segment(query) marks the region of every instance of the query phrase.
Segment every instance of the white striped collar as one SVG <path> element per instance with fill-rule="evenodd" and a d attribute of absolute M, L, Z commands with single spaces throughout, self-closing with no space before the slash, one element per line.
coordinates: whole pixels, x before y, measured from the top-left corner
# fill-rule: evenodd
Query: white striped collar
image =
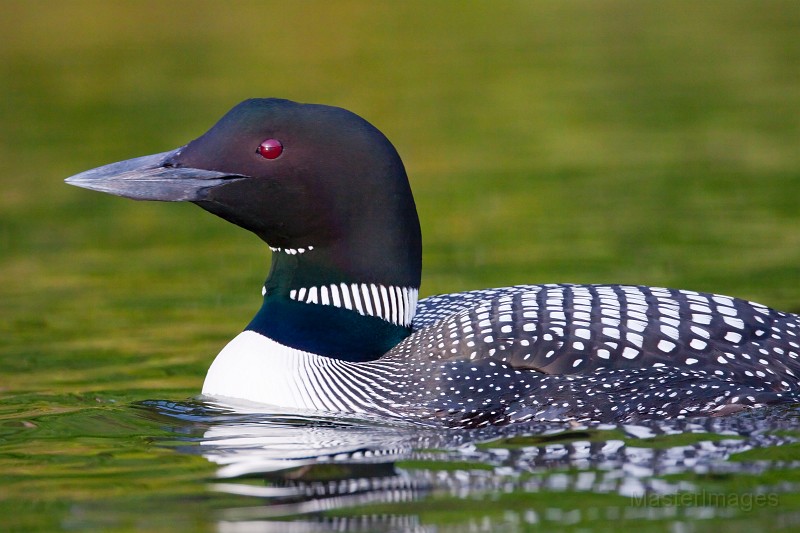
<path fill-rule="evenodd" d="M 416 312 L 418 289 L 409 287 L 386 286 L 377 284 L 351 284 L 341 283 L 320 286 L 306 287 L 291 290 L 289 295 L 292 300 L 313 304 L 328 305 L 355 311 L 365 316 L 375 316 L 392 323 L 406 327 L 410 326 Z"/>

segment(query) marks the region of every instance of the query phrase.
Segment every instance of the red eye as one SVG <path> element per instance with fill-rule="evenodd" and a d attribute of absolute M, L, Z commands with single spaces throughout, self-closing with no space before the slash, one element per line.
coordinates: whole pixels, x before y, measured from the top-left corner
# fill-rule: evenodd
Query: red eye
<path fill-rule="evenodd" d="M 257 151 L 260 155 L 266 159 L 270 160 L 278 158 L 282 154 L 283 146 L 281 142 L 276 139 L 266 139 L 258 147 Z"/>

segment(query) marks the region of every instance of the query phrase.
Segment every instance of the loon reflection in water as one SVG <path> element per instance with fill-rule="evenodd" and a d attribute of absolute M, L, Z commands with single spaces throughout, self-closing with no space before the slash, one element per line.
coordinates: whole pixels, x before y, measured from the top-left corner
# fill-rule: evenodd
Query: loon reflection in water
<path fill-rule="evenodd" d="M 636 513 L 637 502 L 694 494 L 739 474 L 753 481 L 775 469 L 786 469 L 779 446 L 797 442 L 798 410 L 782 406 L 704 419 L 651 421 L 634 424 L 529 423 L 468 430 L 441 431 L 412 424 L 390 424 L 371 418 L 230 412 L 218 404 L 151 402 L 140 403 L 142 414 L 191 438 L 179 448 L 186 453 L 200 454 L 220 466 L 217 479 L 209 486 L 217 492 L 258 498 L 264 505 L 254 505 L 250 498 L 228 508 L 221 515 L 226 522 L 274 521 L 277 532 L 282 517 L 297 524 L 298 531 L 315 530 L 314 525 L 347 522 L 356 532 L 367 525 L 382 529 L 402 520 L 404 527 L 417 520 L 416 509 L 407 503 L 424 501 L 427 509 L 449 508 L 446 498 L 482 500 L 500 494 L 544 494 L 545 498 L 529 500 L 525 514 L 540 513 L 532 518 L 546 522 L 544 504 L 557 510 L 570 510 L 575 500 L 561 502 L 554 493 L 621 496 L 627 500 L 610 498 L 602 501 L 609 513 L 622 502 L 625 514 Z M 682 518 L 679 513 L 690 513 L 694 507 L 646 506 L 650 511 L 639 518 L 650 520 Z M 777 447 L 777 461 L 732 461 L 735 453 Z M 362 515 L 346 510 L 377 503 L 388 505 L 398 504 L 394 512 Z M 749 488 L 754 493 L 772 494 L 772 498 L 797 491 L 793 483 L 783 483 L 779 486 Z M 707 502 L 698 508 L 721 518 L 730 518 L 731 509 Z M 468 516 L 480 515 L 480 504 Z M 569 512 L 591 512 L 581 506 Z M 331 517 L 324 512 L 340 510 Z"/>

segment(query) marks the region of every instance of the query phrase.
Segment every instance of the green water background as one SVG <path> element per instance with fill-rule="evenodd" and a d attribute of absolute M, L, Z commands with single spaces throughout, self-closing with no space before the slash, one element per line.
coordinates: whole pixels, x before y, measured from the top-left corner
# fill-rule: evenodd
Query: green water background
<path fill-rule="evenodd" d="M 62 178 L 101 164 L 178 147 L 202 133 L 233 104 L 252 96 L 275 96 L 342 106 L 361 114 L 387 134 L 404 159 L 416 197 L 424 234 L 423 295 L 520 283 L 570 282 L 647 284 L 726 293 L 794 312 L 800 309 L 800 9 L 797 1 L 675 2 L 283 2 L 9 1 L 0 6 L 0 439 L 0 523 L 11 529 L 105 528 L 154 529 L 177 521 L 185 529 L 209 527 L 211 511 L 226 502 L 208 495 L 201 480 L 215 471 L 204 459 L 148 445 L 156 437 L 170 438 L 170 431 L 138 418 L 127 405 L 141 399 L 184 399 L 197 393 L 212 357 L 246 323 L 258 306 L 270 252 L 254 237 L 189 205 L 133 202 L 67 187 Z M 102 508 L 77 526 L 64 518 L 89 501 Z M 180 505 L 187 500 L 202 502 L 191 512 Z"/>

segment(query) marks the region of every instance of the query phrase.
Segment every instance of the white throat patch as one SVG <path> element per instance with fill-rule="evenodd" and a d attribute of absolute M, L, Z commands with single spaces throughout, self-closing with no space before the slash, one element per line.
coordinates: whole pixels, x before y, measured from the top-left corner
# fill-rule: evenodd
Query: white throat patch
<path fill-rule="evenodd" d="M 313 246 L 309 246 L 305 248 L 288 248 L 274 247 L 270 246 L 270 250 L 275 253 L 285 253 L 289 255 L 296 255 L 305 253 L 305 252 L 313 250 L 314 248 Z"/>

